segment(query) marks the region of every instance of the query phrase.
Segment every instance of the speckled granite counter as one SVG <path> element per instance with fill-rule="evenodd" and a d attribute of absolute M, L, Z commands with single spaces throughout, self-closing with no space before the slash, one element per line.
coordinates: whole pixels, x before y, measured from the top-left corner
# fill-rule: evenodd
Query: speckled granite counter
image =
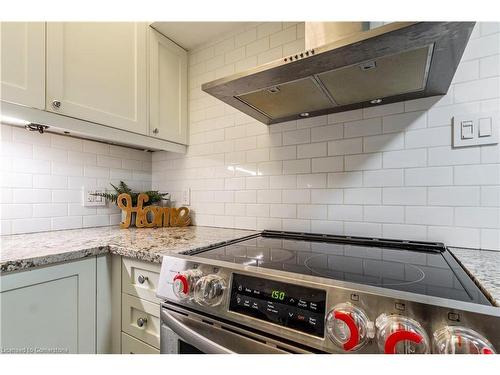
<path fill-rule="evenodd" d="M 209 227 L 194 226 L 183 228 L 130 229 L 126 230 L 115 227 L 106 227 L 58 231 L 6 236 L 0 236 L 0 273 L 29 269 L 35 267 L 108 253 L 120 255 L 145 261 L 160 263 L 163 255 L 202 248 L 249 236 L 258 233 L 254 231 Z M 459 248 L 449 248 L 479 286 L 496 304 L 500 307 L 500 252 Z"/>
<path fill-rule="evenodd" d="M 11 272 L 49 264 L 73 260 L 108 253 L 120 255 L 141 260 L 160 263 L 163 255 L 201 248 L 218 244 L 258 233 L 254 231 L 209 227 L 192 226 L 181 228 L 145 228 L 139 229 L 133 228 L 125 230 L 118 227 L 106 227 L 56 231 L 28 234 L 12 235 L 0 237 L 0 272 Z"/>
<path fill-rule="evenodd" d="M 493 251 L 473 249 L 457 248 L 449 248 L 476 283 L 491 300 L 495 302 L 496 306 L 500 306 L 500 251 Z"/>

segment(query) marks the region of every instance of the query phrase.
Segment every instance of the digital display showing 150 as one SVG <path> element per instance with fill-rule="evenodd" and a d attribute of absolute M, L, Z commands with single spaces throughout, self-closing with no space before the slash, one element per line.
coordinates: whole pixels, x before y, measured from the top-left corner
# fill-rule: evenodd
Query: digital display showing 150
<path fill-rule="evenodd" d="M 278 300 L 283 301 L 286 295 L 284 291 L 276 290 L 272 290 L 271 293 L 271 297 L 274 299 Z"/>

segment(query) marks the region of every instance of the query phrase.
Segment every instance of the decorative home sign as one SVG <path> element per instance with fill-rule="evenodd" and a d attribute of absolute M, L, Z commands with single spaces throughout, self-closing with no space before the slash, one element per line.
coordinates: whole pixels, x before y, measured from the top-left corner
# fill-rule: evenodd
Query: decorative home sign
<path fill-rule="evenodd" d="M 151 205 L 143 207 L 144 203 L 148 202 L 149 198 L 147 194 L 141 193 L 138 195 L 137 206 L 133 207 L 131 194 L 123 193 L 117 197 L 117 204 L 119 208 L 126 212 L 126 218 L 120 225 L 121 228 L 127 228 L 131 225 L 132 213 L 136 212 L 136 219 L 135 226 L 139 228 L 145 227 L 149 228 L 153 227 L 170 226 L 182 227 L 191 225 L 191 219 L 188 207 L 175 208 L 155 206 Z"/>

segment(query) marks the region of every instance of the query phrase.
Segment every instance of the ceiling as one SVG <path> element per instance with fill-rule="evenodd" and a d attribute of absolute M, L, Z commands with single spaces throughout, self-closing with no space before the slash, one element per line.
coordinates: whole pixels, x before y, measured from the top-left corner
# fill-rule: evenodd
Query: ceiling
<path fill-rule="evenodd" d="M 153 22 L 151 26 L 185 49 L 190 50 L 195 48 L 220 36 L 225 33 L 242 28 L 247 25 L 253 24 L 250 22 Z"/>

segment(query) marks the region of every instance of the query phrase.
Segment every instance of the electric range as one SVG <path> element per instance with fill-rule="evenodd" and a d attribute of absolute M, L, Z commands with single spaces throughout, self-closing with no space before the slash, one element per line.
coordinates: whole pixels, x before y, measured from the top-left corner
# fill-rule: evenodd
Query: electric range
<path fill-rule="evenodd" d="M 500 346 L 500 309 L 492 304 L 442 243 L 269 231 L 221 245 L 163 257 L 158 294 L 163 301 L 161 311 L 161 352 L 193 352 L 216 353 L 311 353 L 494 353 Z"/>

